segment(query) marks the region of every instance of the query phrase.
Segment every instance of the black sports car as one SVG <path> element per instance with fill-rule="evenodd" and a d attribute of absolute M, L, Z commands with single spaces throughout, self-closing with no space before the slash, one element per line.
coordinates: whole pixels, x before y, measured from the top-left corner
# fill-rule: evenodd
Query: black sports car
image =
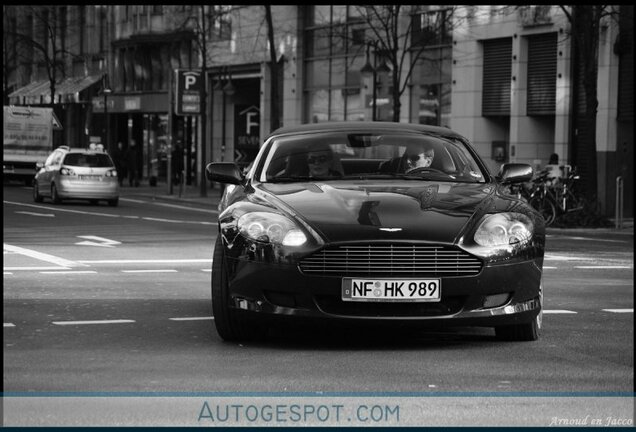
<path fill-rule="evenodd" d="M 269 319 L 280 317 L 384 322 L 415 323 L 424 326 L 440 325 L 494 327 L 497 337 L 506 340 L 537 340 L 542 320 L 542 273 L 545 239 L 545 221 L 531 206 L 506 192 L 505 185 L 530 180 L 533 168 L 525 164 L 504 164 L 494 177 L 465 138 L 447 128 L 384 122 L 341 122 L 312 124 L 278 129 L 266 139 L 252 165 L 243 173 L 235 163 L 210 163 L 206 171 L 209 180 L 228 184 L 219 206 L 219 231 L 212 264 L 212 304 L 217 332 L 225 341 L 264 337 Z"/>

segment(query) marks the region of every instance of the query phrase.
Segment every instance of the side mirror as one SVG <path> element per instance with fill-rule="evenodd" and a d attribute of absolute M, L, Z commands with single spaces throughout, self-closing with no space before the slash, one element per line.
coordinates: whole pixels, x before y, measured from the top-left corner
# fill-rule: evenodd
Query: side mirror
<path fill-rule="evenodd" d="M 230 162 L 214 162 L 216 163 L 211 163 L 206 166 L 206 176 L 208 180 L 223 183 L 235 184 L 237 185 L 242 183 L 245 177 L 237 164 Z"/>
<path fill-rule="evenodd" d="M 504 184 L 520 183 L 527 182 L 531 180 L 534 174 L 533 168 L 529 164 L 515 163 L 508 163 L 502 165 L 499 172 L 496 176 L 497 180 Z"/>

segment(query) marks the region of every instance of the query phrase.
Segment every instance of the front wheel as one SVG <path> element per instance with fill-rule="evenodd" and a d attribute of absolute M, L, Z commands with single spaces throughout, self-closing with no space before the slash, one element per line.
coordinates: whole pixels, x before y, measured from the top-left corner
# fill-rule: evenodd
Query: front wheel
<path fill-rule="evenodd" d="M 34 202 L 40 203 L 43 202 L 43 198 L 41 194 L 40 196 L 38 185 L 38 184 L 35 180 L 33 183 L 33 196 Z"/>
<path fill-rule="evenodd" d="M 267 332 L 267 326 L 259 325 L 248 317 L 242 316 L 240 312 L 230 307 L 229 287 L 227 278 L 226 263 L 224 248 L 220 234 L 215 244 L 212 267 L 211 288 L 212 308 L 216 330 L 220 337 L 226 341 L 258 340 L 264 338 Z"/>
<path fill-rule="evenodd" d="M 541 285 L 539 296 L 540 309 L 538 314 L 532 321 L 527 323 L 495 327 L 495 332 L 496 336 L 499 340 L 512 341 L 534 341 L 538 340 L 542 326 L 543 310 L 543 290 Z"/>

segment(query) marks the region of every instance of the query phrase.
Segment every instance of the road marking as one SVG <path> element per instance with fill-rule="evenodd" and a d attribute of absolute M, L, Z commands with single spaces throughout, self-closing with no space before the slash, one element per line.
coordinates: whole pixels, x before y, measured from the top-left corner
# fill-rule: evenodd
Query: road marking
<path fill-rule="evenodd" d="M 67 260 L 62 258 L 47 254 L 11 245 L 4 243 L 3 246 L 5 251 L 16 253 L 30 257 L 36 259 L 58 265 L 62 267 L 73 267 L 84 266 L 86 265 L 76 262 Z"/>
<path fill-rule="evenodd" d="M 97 274 L 97 272 L 95 271 L 41 271 L 40 274 Z"/>
<path fill-rule="evenodd" d="M 574 268 L 583 269 L 629 269 L 633 268 L 631 266 L 611 265 L 607 265 L 603 266 L 574 266 Z"/>
<path fill-rule="evenodd" d="M 211 274 L 212 270 L 210 269 L 201 269 L 202 272 L 210 272 Z"/>
<path fill-rule="evenodd" d="M 558 267 L 544 266 L 543 268 L 544 270 L 549 269 L 558 269 Z"/>
<path fill-rule="evenodd" d="M 632 309 L 603 309 L 603 311 L 614 313 L 633 313 L 634 311 L 633 307 Z"/>
<path fill-rule="evenodd" d="M 568 256 L 560 255 L 545 254 L 545 260 L 567 261 L 594 261 L 598 258 L 586 257 Z"/>
<path fill-rule="evenodd" d="M 154 205 L 162 206 L 166 207 L 182 209 L 190 210 L 213 214 L 218 214 L 219 212 L 215 210 L 204 209 L 196 208 L 185 206 L 172 204 L 164 203 L 153 202 Z"/>
<path fill-rule="evenodd" d="M 94 236 L 76 236 L 79 238 L 83 238 L 88 240 L 88 241 L 78 242 L 74 244 L 79 245 L 96 246 L 103 247 L 114 247 L 115 245 L 119 245 L 122 243 L 117 241 L 108 239 L 102 237 Z M 94 239 L 96 241 L 89 241 Z"/>
<path fill-rule="evenodd" d="M 138 200 L 127 198 L 121 198 L 120 196 L 120 201 L 124 201 L 136 203 L 142 203 L 144 204 L 148 202 L 142 200 Z"/>
<path fill-rule="evenodd" d="M 4 270 L 13 271 L 34 271 L 53 270 L 70 270 L 70 268 L 68 267 L 4 267 Z"/>
<path fill-rule="evenodd" d="M 169 318 L 169 320 L 176 321 L 187 321 L 206 320 L 214 320 L 214 317 L 210 317 L 212 316 L 208 317 L 194 317 L 174 318 Z"/>
<path fill-rule="evenodd" d="M 78 210 L 65 209 L 57 207 L 51 207 L 47 206 L 37 205 L 7 201 L 2 201 L 5 203 L 41 209 L 46 209 L 46 210 L 63 212 L 80 214 L 87 215 L 99 216 L 119 218 L 120 216 L 117 214 L 111 214 L 95 212 L 80 211 Z"/>
<path fill-rule="evenodd" d="M 5 271 L 4 270 L 3 275 L 13 275 L 13 273 Z"/>
<path fill-rule="evenodd" d="M 170 269 L 157 269 L 155 270 L 122 270 L 122 273 L 176 273 L 177 271 L 178 270 Z"/>
<path fill-rule="evenodd" d="M 546 314 L 577 314 L 577 312 L 568 310 L 544 310 L 543 313 Z"/>
<path fill-rule="evenodd" d="M 546 237 L 558 237 L 561 239 L 577 240 L 596 241 L 602 242 L 619 243 L 627 243 L 626 241 L 620 240 L 601 239 L 597 238 L 587 237 L 573 236 L 551 235 L 546 235 Z"/>
<path fill-rule="evenodd" d="M 139 264 L 162 263 L 209 263 L 213 261 L 210 259 L 163 259 L 151 260 L 146 260 L 81 260 L 77 262 L 88 264 Z"/>
<path fill-rule="evenodd" d="M 150 221 L 164 222 L 168 223 L 189 224 L 215 225 L 217 225 L 217 222 L 196 221 L 174 220 L 170 219 L 156 218 L 146 217 L 142 217 L 142 219 Z"/>
<path fill-rule="evenodd" d="M 12 323 L 3 323 L 3 327 L 5 328 L 10 327 L 14 327 L 16 326 Z"/>
<path fill-rule="evenodd" d="M 99 320 L 77 321 L 55 321 L 51 324 L 62 326 L 67 325 L 81 325 L 104 324 L 111 324 L 130 323 L 134 323 L 137 321 L 133 320 L 119 319 L 121 320 Z"/>
<path fill-rule="evenodd" d="M 16 214 L 22 214 L 34 216 L 45 217 L 55 217 L 55 215 L 54 214 L 46 213 L 48 214 L 42 213 L 38 213 L 23 211 L 15 211 Z"/>

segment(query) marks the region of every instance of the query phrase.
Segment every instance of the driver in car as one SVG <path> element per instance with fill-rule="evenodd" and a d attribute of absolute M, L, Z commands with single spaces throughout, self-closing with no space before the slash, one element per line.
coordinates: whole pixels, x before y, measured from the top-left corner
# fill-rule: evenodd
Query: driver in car
<path fill-rule="evenodd" d="M 395 158 L 383 163 L 380 168 L 380 172 L 399 173 L 408 173 L 417 169 L 430 167 L 434 158 L 434 149 L 429 145 L 419 143 L 417 144 L 409 144 L 401 157 Z"/>

